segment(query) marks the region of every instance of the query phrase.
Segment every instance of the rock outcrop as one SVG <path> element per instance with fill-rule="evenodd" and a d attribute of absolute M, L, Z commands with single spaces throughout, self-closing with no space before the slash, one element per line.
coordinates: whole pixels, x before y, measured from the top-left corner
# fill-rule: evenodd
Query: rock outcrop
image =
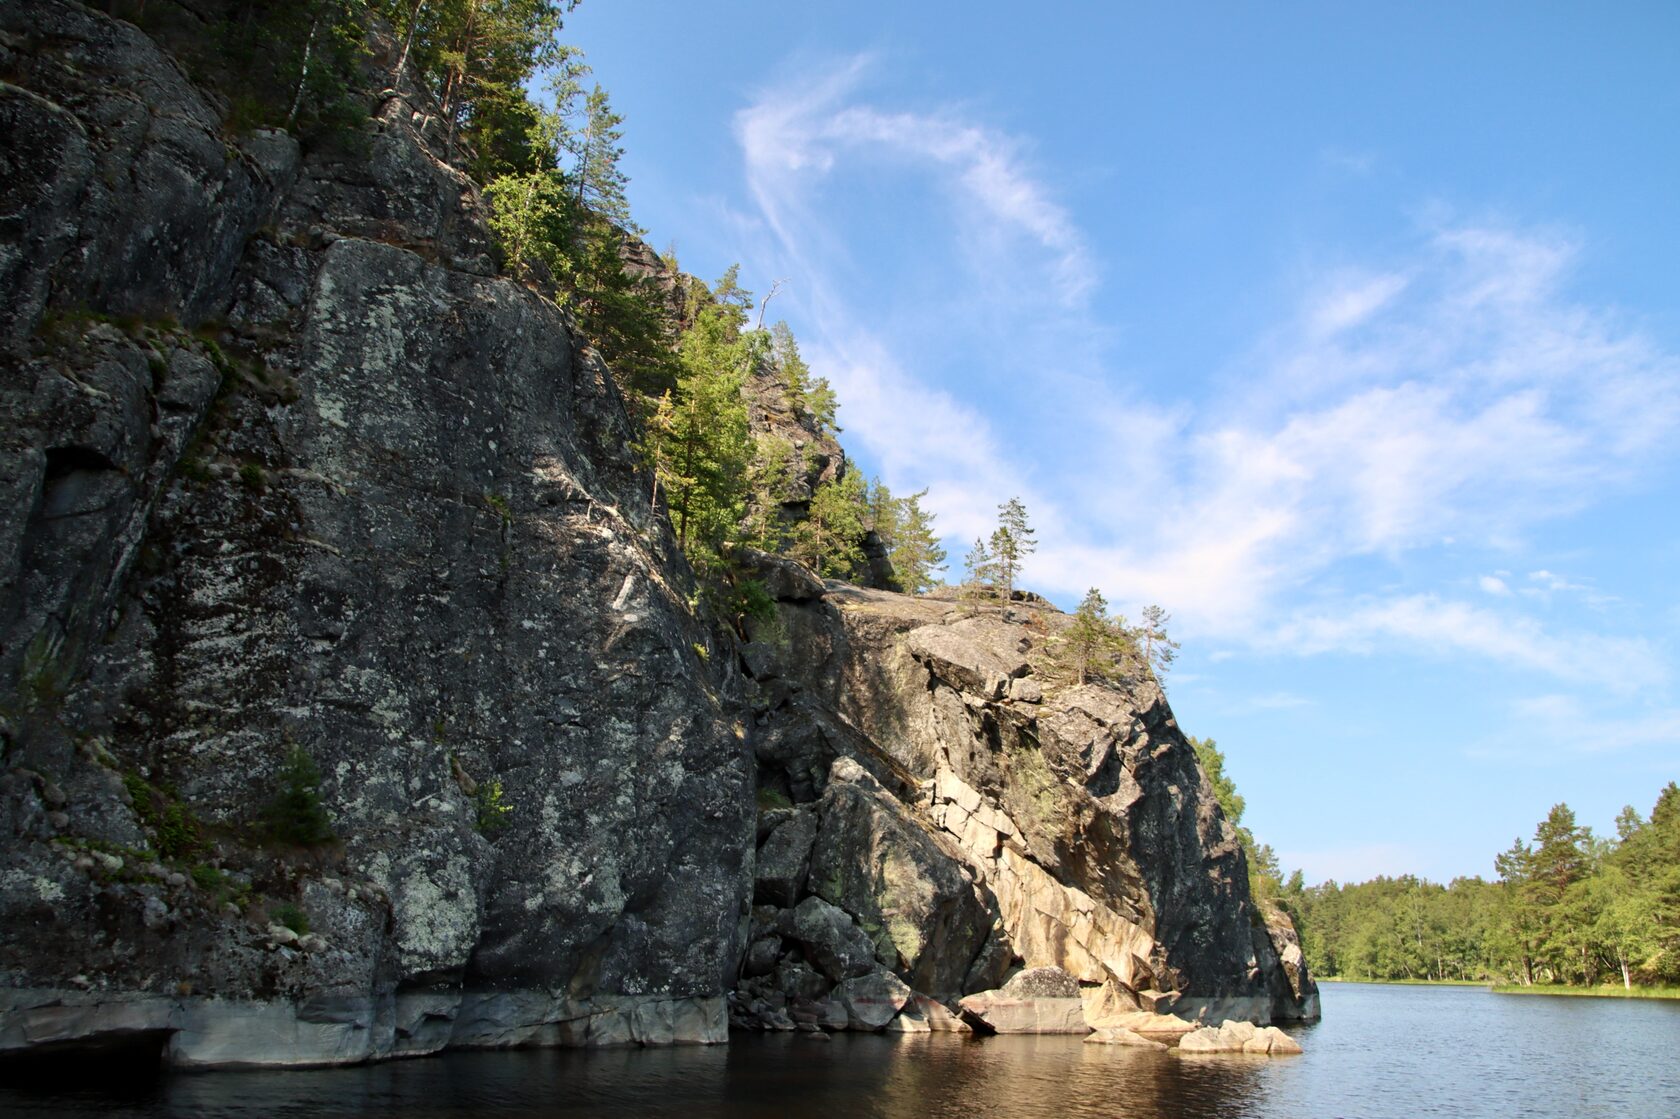
<path fill-rule="evenodd" d="M 1147 1029 L 1173 1015 L 1262 1021 L 1315 1016 L 1317 997 L 1286 915 L 1254 907 L 1237 843 L 1156 685 L 1060 687 L 1033 667 L 1060 615 L 1032 595 L 982 607 L 826 584 L 782 559 L 736 550 L 778 603 L 744 644 L 695 615 L 693 580 L 630 448 L 636 436 L 609 371 L 544 294 L 499 275 L 477 187 L 446 158 L 423 95 L 384 91 L 361 132 L 302 145 L 282 131 L 232 129 L 227 107 L 139 29 L 69 0 L 20 0 L 0 8 L 0 419 L 0 1053 L 152 1046 L 177 1066 L 336 1064 L 464 1047 L 719 1042 L 729 1029 L 964 1031 L 958 999 L 1031 1004 L 1069 1028 Z M 756 421 L 799 448 L 806 492 L 845 467 L 839 447 L 760 384 L 749 387 Z M 297 838 L 318 798 L 332 837 Z"/>
<path fill-rule="evenodd" d="M 1145 678 L 1124 686 L 1056 684 L 1034 669 L 1063 616 L 1041 602 L 974 604 L 936 597 L 912 597 L 830 583 L 824 596 L 782 593 L 775 622 L 761 625 L 742 662 L 751 680 L 760 786 L 792 805 L 763 813 L 772 825 L 759 851 L 756 924 L 774 930 L 777 913 L 817 895 L 877 943 L 877 963 L 926 996 L 953 1001 L 974 1027 L 995 1032 L 1085 1030 L 1230 1016 L 1260 1022 L 1317 1017 L 1317 996 L 1286 915 L 1249 899 L 1241 850 L 1157 684 Z M 752 1009 L 796 997 L 761 966 L 738 992 L 736 1021 L 752 1025 Z M 764 955 L 809 953 L 786 937 L 754 946 Z"/>

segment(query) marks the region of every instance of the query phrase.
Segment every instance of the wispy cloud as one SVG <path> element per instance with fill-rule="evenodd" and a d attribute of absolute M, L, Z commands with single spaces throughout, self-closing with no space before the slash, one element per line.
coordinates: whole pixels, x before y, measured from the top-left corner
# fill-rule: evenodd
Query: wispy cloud
<path fill-rule="evenodd" d="M 1576 585 L 1538 569 L 1525 580 L 1502 572 L 1476 580 L 1499 610 L 1425 593 L 1383 598 L 1338 589 L 1337 573 L 1360 561 L 1387 563 L 1443 544 L 1518 552 L 1525 535 L 1629 485 L 1680 445 L 1680 360 L 1614 313 L 1571 298 L 1568 279 L 1583 249 L 1576 238 L 1551 230 L 1432 214 L 1391 259 L 1333 266 L 1303 280 L 1298 304 L 1222 374 L 1221 388 L 1199 401 L 1146 399 L 1124 388 L 1089 340 L 1102 330 L 1088 312 L 1100 269 L 1074 218 L 1034 172 L 1026 143 L 948 107 L 914 111 L 871 103 L 865 93 L 871 60 L 858 57 L 765 91 L 735 119 L 768 274 L 797 275 L 813 364 L 841 390 L 846 428 L 896 482 L 931 487 L 942 530 L 963 541 L 988 530 L 997 501 L 1021 493 L 1033 510 L 1042 542 L 1025 575 L 1035 587 L 1071 597 L 1097 584 L 1124 610 L 1157 600 L 1173 609 L 1181 636 L 1218 639 L 1224 647 L 1315 652 L 1407 648 L 1440 655 L 1472 655 L 1558 679 L 1628 689 L 1667 681 L 1663 652 L 1642 639 L 1549 630 L 1521 611 Z M 932 206 L 915 250 L 946 270 L 959 325 L 911 316 L 887 325 L 859 310 L 874 277 L 857 273 L 836 207 L 848 186 L 888 172 L 922 184 L 900 204 Z M 914 354 L 970 341 L 961 332 L 994 319 L 1032 341 L 1011 352 L 973 353 L 973 389 L 959 396 L 920 377 Z M 1001 384 L 1016 408 L 1059 417 L 1043 431 L 965 402 Z M 1095 459 L 1069 456 L 1069 446 L 1091 447 Z"/>
<path fill-rule="evenodd" d="M 1548 693 L 1515 698 L 1508 705 L 1508 718 L 1501 730 L 1474 744 L 1467 753 L 1475 759 L 1543 766 L 1579 764 L 1585 757 L 1646 754 L 1670 767 L 1676 750 L 1680 750 L 1680 708 L 1660 706 L 1644 710 L 1618 705 L 1607 707 L 1600 699 L 1573 693 Z"/>
<path fill-rule="evenodd" d="M 1263 639 L 1277 648 L 1305 655 L 1339 652 L 1368 654 L 1383 646 L 1399 645 L 1441 654 L 1468 653 L 1564 680 L 1595 684 L 1623 694 L 1668 683 L 1666 660 L 1648 640 L 1606 637 L 1588 633 L 1551 633 L 1532 617 L 1504 613 L 1428 595 L 1414 595 L 1386 600 L 1337 605 L 1333 610 L 1296 614 Z"/>

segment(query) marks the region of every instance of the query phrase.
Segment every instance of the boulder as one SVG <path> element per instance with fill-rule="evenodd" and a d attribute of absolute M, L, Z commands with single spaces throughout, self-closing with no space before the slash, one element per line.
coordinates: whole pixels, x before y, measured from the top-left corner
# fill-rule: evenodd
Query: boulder
<path fill-rule="evenodd" d="M 789 813 L 770 833 L 759 848 L 754 883 L 754 898 L 756 903 L 774 905 L 786 908 L 794 906 L 804 893 L 812 846 L 816 838 L 818 822 L 816 813 L 808 807 L 803 807 Z"/>
<path fill-rule="evenodd" d="M 816 1000 L 826 995 L 833 986 L 831 981 L 802 960 L 783 959 L 776 967 L 773 973 L 774 988 L 790 1000 Z"/>
<path fill-rule="evenodd" d="M 972 1033 L 972 1027 L 960 1017 L 953 1013 L 942 1003 L 921 993 L 914 993 L 899 1014 L 887 1028 L 888 1032 L 922 1033 L 935 1032 Z"/>
<path fill-rule="evenodd" d="M 1025 672 L 1026 666 L 1019 656 L 1004 656 L 987 644 L 946 626 L 924 626 L 910 632 L 906 646 L 915 659 L 925 665 L 932 675 L 957 689 L 990 699 L 999 699 L 1008 693 L 1011 679 Z"/>
<path fill-rule="evenodd" d="M 876 966 L 874 944 L 866 933 L 842 910 L 818 897 L 808 897 L 792 910 L 784 913 L 778 927 L 782 935 L 798 944 L 809 961 L 826 976 L 836 981 L 867 975 Z"/>
<path fill-rule="evenodd" d="M 844 1008 L 847 1015 L 849 1029 L 867 1031 L 879 1030 L 887 1026 L 912 997 L 913 991 L 896 976 L 886 971 L 877 971 L 841 983 L 835 989 L 832 998 Z"/>
<path fill-rule="evenodd" d="M 1253 1036 L 1243 1043 L 1243 1052 L 1251 1054 L 1277 1056 L 1302 1054 L 1303 1049 L 1294 1039 L 1275 1026 L 1268 1026 L 1257 1030 Z"/>
<path fill-rule="evenodd" d="M 1017 999 L 1040 998 L 1080 998 L 1080 988 L 1076 979 L 1062 969 L 1054 966 L 1045 966 L 1024 970 L 1011 977 L 1000 990 L 1001 995 Z"/>
<path fill-rule="evenodd" d="M 1202 1027 L 1184 1035 L 1178 1046 L 1179 1051 L 1185 1053 L 1245 1053 L 1253 1055 L 1275 1055 L 1298 1054 L 1302 1052 L 1300 1045 L 1274 1026 L 1259 1027 L 1247 1021 L 1226 1020 L 1218 1027 Z"/>
<path fill-rule="evenodd" d="M 1124 1027 L 1106 1027 L 1094 1031 L 1084 1039 L 1087 1044 L 1103 1044 L 1165 1051 L 1169 1048 L 1165 1043 L 1145 1037 Z"/>
<path fill-rule="evenodd" d="M 1007 996 L 1001 991 L 989 991 L 963 997 L 958 1004 L 961 1015 L 977 1032 L 1005 1034 L 1083 1034 L 1091 1031 L 1083 1016 L 1083 1004 L 1079 998 L 1018 998 Z"/>
<path fill-rule="evenodd" d="M 872 941 L 875 958 L 919 991 L 952 998 L 964 990 L 965 973 L 981 951 L 999 916 L 987 893 L 979 891 L 957 849 L 937 839 L 913 819 L 908 808 L 850 758 L 833 762 L 827 787 L 818 806 L 820 821 L 810 859 L 809 890 L 854 916 Z"/>
<path fill-rule="evenodd" d="M 782 945 L 780 938 L 775 936 L 757 938 L 750 944 L 743 961 L 742 971 L 745 976 L 752 977 L 769 975 L 774 971 L 781 955 Z"/>
<path fill-rule="evenodd" d="M 821 598 L 826 590 L 820 578 L 795 561 L 743 546 L 728 549 L 729 560 L 747 572 L 748 577 L 760 581 L 771 598 L 785 602 L 805 602 Z"/>

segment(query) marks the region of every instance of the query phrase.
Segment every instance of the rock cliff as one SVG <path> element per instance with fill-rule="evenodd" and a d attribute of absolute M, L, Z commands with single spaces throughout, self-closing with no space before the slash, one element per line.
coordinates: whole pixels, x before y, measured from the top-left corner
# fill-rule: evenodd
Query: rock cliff
<path fill-rule="evenodd" d="M 1046 693 L 1021 655 L 1056 618 L 1046 607 L 980 609 L 819 583 L 786 563 L 760 556 L 780 617 L 744 645 L 694 616 L 692 579 L 629 448 L 634 433 L 609 371 L 546 297 L 497 273 L 476 186 L 440 154 L 426 106 L 387 90 L 361 133 L 304 148 L 282 131 L 229 131 L 224 106 L 139 29 L 67 0 L 21 0 L 0 11 L 0 636 L 0 1053 L 151 1045 L 178 1066 L 341 1063 L 462 1046 L 722 1041 L 735 1022 L 940 1029 L 956 996 L 997 986 L 1015 966 L 1059 965 L 1081 982 L 1089 1017 L 1157 1006 L 1266 1020 L 1317 1012 L 1286 918 L 1259 915 L 1247 896 L 1238 850 L 1157 688 Z M 265 825 L 299 755 L 317 765 L 334 842 L 309 848 L 273 842 Z"/>
<path fill-rule="evenodd" d="M 1287 916 L 1250 900 L 1240 848 L 1157 684 L 1146 678 L 1127 686 L 1046 684 L 1033 665 L 1066 618 L 1041 602 L 966 604 L 949 595 L 913 597 L 837 584 L 796 586 L 782 580 L 779 614 L 746 648 L 761 796 L 753 942 L 736 1016 L 776 1025 L 784 1012 L 831 1013 L 806 975 L 810 963 L 831 982 L 852 978 L 827 966 L 801 918 L 812 901 L 840 909 L 874 949 L 876 964 L 917 991 L 941 1000 L 993 988 L 1015 967 L 1059 969 L 1077 981 L 1091 1027 L 1141 1011 L 1264 1021 L 1317 1017 L 1317 996 Z M 858 938 L 844 927 L 830 939 Z"/>

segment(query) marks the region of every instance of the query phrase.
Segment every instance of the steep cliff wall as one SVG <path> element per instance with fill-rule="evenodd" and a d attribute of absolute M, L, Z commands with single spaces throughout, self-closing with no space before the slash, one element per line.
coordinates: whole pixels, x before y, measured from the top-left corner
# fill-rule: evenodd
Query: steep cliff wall
<path fill-rule="evenodd" d="M 0 593 L 6 707 L 0 886 L 0 1046 L 169 1031 L 176 1062 L 315 1061 L 524 1040 L 721 1040 L 751 867 L 751 762 L 700 628 L 690 615 L 688 575 L 626 449 L 632 433 L 611 381 L 550 301 L 494 274 L 474 186 L 431 152 L 418 111 L 393 97 L 364 134 L 305 154 L 283 133 L 226 134 L 219 108 L 138 30 L 73 4 L 31 1 L 0 11 L 6 249 Z M 292 747 L 313 755 L 340 844 L 316 854 L 274 847 L 256 827 Z M 509 812 L 483 820 L 474 792 L 494 781 Z M 277 920 L 301 910 L 312 930 L 299 946 Z M 170 822 L 203 833 L 196 843 L 160 832 Z"/>
<path fill-rule="evenodd" d="M 824 586 L 785 562 L 755 559 L 780 601 L 780 620 L 743 649 L 693 616 L 691 578 L 628 448 L 633 434 L 609 372 L 544 296 L 497 274 L 476 186 L 439 156 L 426 106 L 387 92 L 362 132 L 305 149 L 282 131 L 228 131 L 224 107 L 139 30 L 66 0 L 24 0 L 0 14 L 0 733 L 0 1052 L 149 1043 L 180 1065 L 335 1063 L 477 1045 L 721 1041 L 735 1022 L 915 1029 L 950 1020 L 938 1001 L 995 985 L 1016 965 L 1058 964 L 1085 983 L 1092 1018 L 1140 1006 L 1288 1017 L 1315 1012 L 1285 918 L 1268 933 L 1248 899 L 1238 852 L 1158 689 L 1043 691 L 1020 656 L 1055 618 L 1038 607 L 957 611 L 951 603 Z M 299 751 L 313 760 L 335 840 L 310 847 L 276 840 L 269 817 Z"/>
<path fill-rule="evenodd" d="M 736 1000 L 772 1022 L 789 1000 L 843 999 L 843 992 L 812 994 L 785 961 L 809 956 L 812 945 L 791 920 L 812 896 L 842 909 L 868 937 L 879 965 L 920 992 L 942 998 L 994 987 L 1011 966 L 1063 968 L 1081 985 L 1089 1024 L 1140 1011 L 1269 1021 L 1317 1017 L 1317 996 L 1287 917 L 1250 900 L 1240 847 L 1157 684 L 1142 678 L 1125 687 L 1052 685 L 1035 674 L 1032 662 L 1067 619 L 1042 603 L 966 604 L 948 597 L 911 597 L 835 584 L 797 588 L 787 579 L 778 616 L 745 651 L 756 713 L 755 744 L 762 787 L 780 790 L 795 807 L 761 815 L 754 942 L 748 953 L 762 978 L 747 983 Z"/>

